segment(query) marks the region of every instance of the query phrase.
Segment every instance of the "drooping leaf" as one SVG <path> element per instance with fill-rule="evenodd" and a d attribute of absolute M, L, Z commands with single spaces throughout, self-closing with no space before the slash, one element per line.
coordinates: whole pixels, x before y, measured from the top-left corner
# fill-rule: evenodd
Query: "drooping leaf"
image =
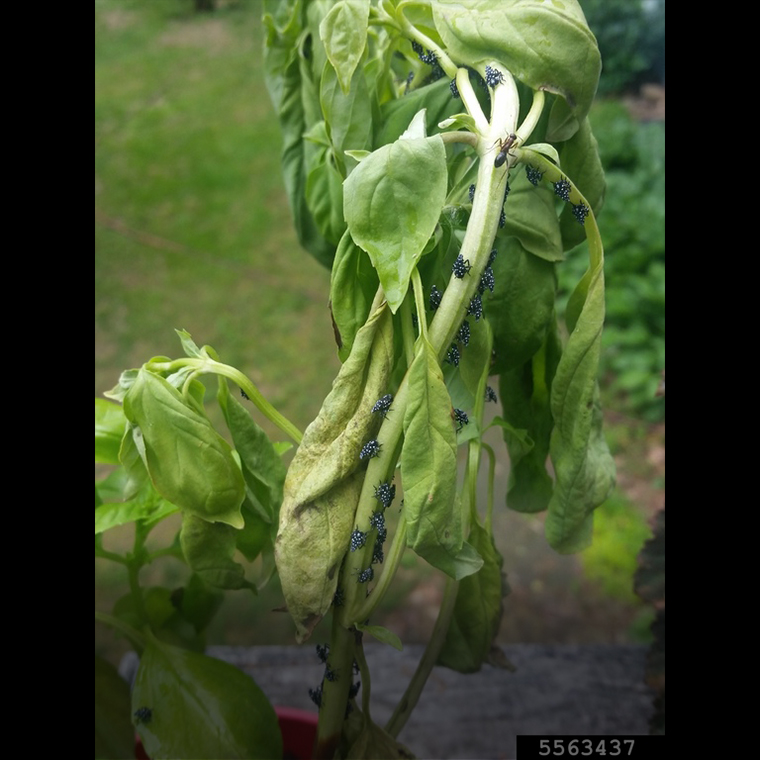
<path fill-rule="evenodd" d="M 596 140 L 592 132 L 588 118 L 584 118 L 578 131 L 568 140 L 561 145 L 561 165 L 563 173 L 569 177 L 590 205 L 594 214 L 598 216 L 604 201 L 606 183 Z M 586 236 L 585 227 L 579 223 L 573 212 L 572 204 L 566 204 L 559 219 L 562 236 L 562 243 L 565 250 L 569 250 L 583 241 Z"/>
<path fill-rule="evenodd" d="M 142 655 L 132 696 L 132 712 L 141 715 L 149 715 L 149 719 L 135 719 L 136 726 L 149 756 L 179 758 L 244 758 L 248 760 L 267 760 L 282 757 L 282 737 L 274 710 L 262 691 L 250 677 L 230 664 L 151 639 Z"/>
<path fill-rule="evenodd" d="M 184 514 L 180 538 L 183 553 L 188 564 L 203 581 L 216 588 L 227 589 L 255 588 L 245 579 L 245 569 L 233 559 L 236 548 L 236 530 L 228 525 L 220 522 L 210 522 L 190 514 Z"/>
<path fill-rule="evenodd" d="M 460 581 L 453 615 L 443 647 L 436 663 L 464 673 L 477 672 L 484 662 L 489 662 L 494 639 L 498 632 L 502 614 L 502 599 L 508 589 L 504 588 L 502 572 L 503 560 L 495 546 L 492 534 L 476 522 L 472 527 L 468 540 L 483 559 L 483 565 L 477 573 L 468 576 Z"/>
<path fill-rule="evenodd" d="M 318 29 L 325 48 L 327 57 L 336 73 L 342 89 L 346 94 L 349 90 L 352 77 L 363 55 L 367 33 L 370 0 L 339 0 L 324 18 Z"/>
<path fill-rule="evenodd" d="M 550 3 L 540 0 L 440 0 L 431 4 L 436 27 L 448 52 L 456 61 L 476 68 L 492 60 L 500 61 L 516 78 L 534 89 L 541 89 L 562 95 L 578 122 L 586 115 L 596 92 L 601 66 L 600 56 L 594 36 L 588 27 L 579 3 L 574 0 L 565 0 L 561 3 Z"/>
<path fill-rule="evenodd" d="M 488 318 L 493 330 L 493 347 L 495 355 L 491 370 L 492 374 L 500 374 L 522 366 L 540 348 L 553 317 L 556 292 L 556 277 L 553 264 L 526 251 L 516 239 L 510 239 L 500 244 L 500 250 L 493 264 L 495 288 L 488 301 Z"/>
<path fill-rule="evenodd" d="M 444 144 L 438 135 L 423 139 L 400 139 L 375 151 L 358 165 L 344 183 L 344 215 L 353 240 L 368 253 L 378 274 L 391 310 L 395 313 L 406 295 L 411 274 L 436 227 L 447 191 L 447 175 Z"/>
<path fill-rule="evenodd" d="M 133 425 L 132 438 L 142 449 L 143 459 L 155 488 L 163 497 L 183 510 L 206 520 L 220 521 L 238 528 L 243 526 L 240 508 L 244 495 L 245 485 L 242 474 L 229 445 L 214 429 L 207 418 L 201 415 L 185 401 L 180 393 L 161 377 L 142 368 L 135 383 L 124 398 L 124 410 L 127 418 Z"/>
<path fill-rule="evenodd" d="M 301 3 L 292 3 L 290 15 L 283 10 L 288 7 L 284 3 L 272 9 L 274 15 L 265 15 L 264 19 L 267 26 L 267 39 L 265 49 L 265 81 L 277 113 L 283 137 L 281 159 L 284 182 L 300 244 L 323 265 L 330 267 L 335 248 L 320 234 L 306 201 L 305 190 L 307 178 L 307 152 L 303 135 L 320 119 L 318 94 L 311 70 L 301 53 L 308 35 L 304 33 Z"/>
<path fill-rule="evenodd" d="M 269 523 L 276 523 L 278 518 L 283 496 L 283 487 L 286 469 L 281 457 L 275 450 L 273 445 L 264 431 L 254 420 L 249 412 L 229 392 L 223 392 L 219 394 L 220 401 L 236 452 L 240 458 L 241 467 L 247 489 L 246 493 L 252 507 L 261 519 Z"/>
<path fill-rule="evenodd" d="M 337 586 L 339 566 L 347 550 L 363 478 L 363 471 L 355 472 L 360 463 L 359 454 L 363 446 L 374 434 L 378 421 L 371 411 L 374 404 L 387 390 L 393 358 L 393 328 L 389 309 L 384 303 L 357 334 L 351 354 L 343 365 L 317 417 L 307 429 L 287 474 L 275 551 L 275 557 L 288 609 L 295 623 L 298 640 L 305 640 L 330 606 Z"/>
<path fill-rule="evenodd" d="M 379 283 L 377 275 L 366 252 L 355 245 L 347 229 L 337 248 L 331 275 L 330 302 L 333 321 L 337 332 L 335 340 L 339 340 L 338 353 L 343 362 L 350 354 L 356 334 L 366 320 Z"/>
<path fill-rule="evenodd" d="M 547 469 L 550 438 L 554 423 L 550 408 L 550 391 L 560 354 L 559 339 L 555 327 L 551 327 L 541 348 L 522 366 L 502 373 L 499 387 L 504 416 L 510 427 L 503 426 L 503 434 L 510 456 L 510 472 L 507 489 L 507 507 L 520 512 L 537 512 L 546 509 L 553 494 L 554 482 Z"/>
<path fill-rule="evenodd" d="M 343 165 L 343 152 L 347 150 L 369 150 L 372 146 L 373 120 L 370 97 L 363 70 L 357 69 L 350 81 L 350 89 L 345 93 L 339 85 L 334 70 L 328 65 L 322 75 L 320 98 L 323 114 L 329 133 L 331 142 Z"/>
<path fill-rule="evenodd" d="M 401 455 L 401 472 L 404 489 L 404 513 L 407 524 L 407 540 L 410 547 L 431 564 L 457 579 L 477 571 L 482 561 L 475 550 L 464 542 L 461 504 L 456 495 L 456 437 L 451 417 L 451 402 L 434 350 L 428 341 L 421 337 L 418 342 L 417 352 L 409 372 L 409 398 L 404 419 L 404 443 Z"/>
<path fill-rule="evenodd" d="M 593 510 L 608 497 L 615 483 L 615 466 L 602 432 L 602 416 L 597 379 L 602 327 L 605 313 L 604 294 L 603 249 L 594 217 L 590 216 L 585 223 L 589 241 L 590 265 L 567 303 L 566 320 L 570 334 L 558 365 L 551 389 L 550 404 L 555 426 L 551 436 L 550 453 L 556 476 L 555 486 L 545 527 L 547 539 L 556 550 L 565 553 L 578 551 L 588 546 L 591 540 Z M 573 190 L 570 201 L 576 203 L 577 191 Z"/>

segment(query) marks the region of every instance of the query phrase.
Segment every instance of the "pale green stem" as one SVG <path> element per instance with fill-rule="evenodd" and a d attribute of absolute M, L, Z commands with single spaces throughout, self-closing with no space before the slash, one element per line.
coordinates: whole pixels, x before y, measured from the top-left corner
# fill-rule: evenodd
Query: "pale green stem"
<path fill-rule="evenodd" d="M 168 362 L 150 362 L 145 366 L 149 371 L 172 372 L 179 368 L 187 366 L 195 369 L 196 374 L 216 374 L 228 378 L 237 384 L 260 412 L 299 445 L 303 436 L 298 428 L 273 407 L 263 396 L 252 382 L 241 372 L 235 368 L 212 359 L 182 358 Z"/>
<path fill-rule="evenodd" d="M 409 684 L 385 728 L 388 733 L 395 738 L 403 728 L 416 705 L 443 646 L 455 605 L 459 584 L 451 578 L 447 577 L 441 608 L 428 644 L 415 672 Z"/>

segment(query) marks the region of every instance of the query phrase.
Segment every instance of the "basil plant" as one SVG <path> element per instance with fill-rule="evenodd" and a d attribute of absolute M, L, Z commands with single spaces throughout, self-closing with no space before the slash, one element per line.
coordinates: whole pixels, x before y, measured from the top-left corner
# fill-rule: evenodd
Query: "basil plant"
<path fill-rule="evenodd" d="M 272 407 L 248 378 L 182 332 L 183 358 L 157 357 L 123 374 L 117 386 L 97 408 L 103 461 L 120 462 L 119 489 L 126 502 L 109 502 L 104 493 L 96 513 L 96 531 L 133 519 L 143 532 L 169 512 L 181 511 L 182 527 L 176 551 L 192 569 L 197 606 L 215 590 L 250 586 L 238 553 L 249 562 L 261 556 L 262 584 L 276 568 L 298 642 L 306 641 L 322 617 L 331 614 L 331 642 L 320 650 L 326 677 L 310 694 L 321 710 L 315 757 L 412 757 L 396 740 L 435 663 L 470 673 L 485 663 L 510 666 L 494 645 L 506 586 L 492 528 L 494 452 L 481 438 L 488 426 L 500 427 L 511 462 L 506 505 L 523 513 L 546 510 L 546 539 L 559 553 L 579 551 L 591 541 L 593 511 L 608 495 L 614 483 L 614 465 L 602 435 L 597 373 L 604 308 L 603 251 L 596 219 L 606 186 L 587 116 L 602 68 L 596 42 L 576 0 L 264 0 L 265 78 L 283 134 L 282 167 L 295 227 L 303 248 L 331 270 L 330 305 L 341 368 L 317 417 L 302 434 Z M 447 576 L 444 598 L 428 647 L 395 713 L 383 728 L 374 724 L 369 711 L 370 675 L 361 645 L 365 633 L 400 649 L 398 637 L 371 621 L 407 548 Z M 136 605 L 132 635 L 143 651 L 136 703 L 160 701 L 158 680 L 182 670 L 179 654 L 152 634 L 149 616 Z M 556 309 L 556 267 L 585 238 L 589 265 L 569 300 L 561 324 Z M 246 398 L 298 446 L 286 471 L 281 458 L 288 445 L 270 443 L 244 406 Z M 201 375 L 215 375 L 226 431 L 217 432 L 206 413 Z M 156 718 L 143 730 L 151 750 L 165 751 L 173 727 Z M 261 756 L 250 728 L 224 732 L 245 757 Z M 477 477 L 489 477 L 488 504 L 477 504 Z M 198 664 L 194 669 L 212 692 L 217 682 Z M 234 709 L 220 709 L 214 719 L 235 722 Z M 484 411 L 491 402 L 501 403 L 502 415 L 493 418 Z M 240 697 L 220 686 L 219 704 Z M 258 695 L 249 700 L 253 714 L 264 716 Z M 272 728 L 269 715 L 260 718 L 263 732 Z"/>

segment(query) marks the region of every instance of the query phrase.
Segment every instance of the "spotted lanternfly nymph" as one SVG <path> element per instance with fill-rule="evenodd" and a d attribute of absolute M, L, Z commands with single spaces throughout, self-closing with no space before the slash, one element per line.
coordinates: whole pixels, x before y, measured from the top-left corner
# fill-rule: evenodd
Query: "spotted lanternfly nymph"
<path fill-rule="evenodd" d="M 464 320 L 458 331 L 457 336 L 457 340 L 462 343 L 465 347 L 469 345 L 470 335 L 471 335 L 469 322 L 466 320 Z"/>
<path fill-rule="evenodd" d="M 504 227 L 506 223 L 506 215 L 504 210 L 502 207 L 500 214 L 498 225 L 500 229 Z"/>
<path fill-rule="evenodd" d="M 146 724 L 150 722 L 152 718 L 152 712 L 151 708 L 147 707 L 140 707 L 135 711 L 134 716 L 137 722 L 140 723 Z"/>
<path fill-rule="evenodd" d="M 582 225 L 584 224 L 586 218 L 590 212 L 589 207 L 582 203 L 572 205 L 572 212 L 576 220 Z"/>
<path fill-rule="evenodd" d="M 412 40 L 411 44 L 414 51 L 422 62 L 427 64 L 433 66 L 437 63 L 437 55 L 432 51 L 428 49 L 424 52 L 421 44 Z"/>
<path fill-rule="evenodd" d="M 567 179 L 563 178 L 553 184 L 555 193 L 555 194 L 565 202 L 569 201 L 570 193 L 572 187 L 570 182 Z"/>
<path fill-rule="evenodd" d="M 476 186 L 475 184 L 471 184 L 468 189 L 468 191 L 469 199 L 471 203 L 474 201 Z"/>
<path fill-rule="evenodd" d="M 382 564 L 384 561 L 383 542 L 377 540 L 374 547 L 373 551 L 372 564 Z"/>
<path fill-rule="evenodd" d="M 382 482 L 374 488 L 374 496 L 380 503 L 384 509 L 387 509 L 391 504 L 395 496 L 395 485 L 393 485 L 388 482 Z"/>
<path fill-rule="evenodd" d="M 377 530 L 378 538 L 382 537 L 383 542 L 387 536 L 387 531 L 385 525 L 384 513 L 380 511 L 372 514 L 370 518 L 370 524 Z"/>
<path fill-rule="evenodd" d="M 330 682 L 338 682 L 338 675 L 337 671 L 332 670 L 328 665 L 325 670 L 325 679 Z"/>
<path fill-rule="evenodd" d="M 495 285 L 495 279 L 493 269 L 488 265 L 481 276 L 478 288 L 478 293 L 482 295 L 485 291 L 487 287 L 493 293 Z"/>
<path fill-rule="evenodd" d="M 463 426 L 469 424 L 469 419 L 467 414 L 463 410 L 455 408 L 453 411 L 453 416 L 458 425 L 457 432 L 461 431 L 463 428 Z"/>
<path fill-rule="evenodd" d="M 316 644 L 316 650 L 318 657 L 323 664 L 326 664 L 330 649 L 328 644 Z"/>
<path fill-rule="evenodd" d="M 241 387 L 240 392 L 240 394 L 242 398 L 246 400 L 250 400 L 249 397 Z"/>
<path fill-rule="evenodd" d="M 467 310 L 467 314 L 475 317 L 478 322 L 483 313 L 482 302 L 481 296 L 477 293 L 471 300 L 468 306 Z"/>
<path fill-rule="evenodd" d="M 460 253 L 452 266 L 452 270 L 456 278 L 461 279 L 470 272 L 471 266 L 468 259 L 466 261 Z"/>
<path fill-rule="evenodd" d="M 499 146 L 499 152 L 494 161 L 494 165 L 497 169 L 506 163 L 508 155 L 508 152 L 517 139 L 517 135 L 514 133 L 510 133 L 505 139 L 498 138 Z"/>
<path fill-rule="evenodd" d="M 379 413 L 384 419 L 390 408 L 393 398 L 392 394 L 386 394 L 377 401 L 372 408 L 371 413 Z"/>
<path fill-rule="evenodd" d="M 379 456 L 381 445 L 376 439 L 372 439 L 363 446 L 359 455 L 360 460 L 362 460 Z"/>
<path fill-rule="evenodd" d="M 321 708 L 322 704 L 322 684 L 316 689 L 309 688 L 308 692 L 311 699 L 318 708 Z"/>
<path fill-rule="evenodd" d="M 353 683 L 349 689 L 349 693 L 348 696 L 350 700 L 356 697 L 359 691 L 361 686 L 361 681 L 356 681 L 358 682 Z"/>
<path fill-rule="evenodd" d="M 492 266 L 498 254 L 498 249 L 495 248 L 490 251 L 488 262 L 488 266 Z"/>
<path fill-rule="evenodd" d="M 364 546 L 366 542 L 367 533 L 363 532 L 356 528 L 352 533 L 350 539 L 350 551 L 355 551 L 360 548 Z"/>
<path fill-rule="evenodd" d="M 526 168 L 526 176 L 529 182 L 535 186 L 537 186 L 542 179 L 544 172 L 542 172 L 536 167 L 529 165 Z"/>
<path fill-rule="evenodd" d="M 497 403 L 497 397 L 495 392 L 491 386 L 486 386 L 485 393 L 485 402 L 492 402 Z"/>
<path fill-rule="evenodd" d="M 437 310 L 441 303 L 442 295 L 434 284 L 431 288 L 429 299 L 429 306 L 431 311 Z"/>
<path fill-rule="evenodd" d="M 504 78 L 503 74 L 499 70 L 494 68 L 487 65 L 485 68 L 485 81 L 490 87 L 494 88 L 503 82 Z"/>
<path fill-rule="evenodd" d="M 372 580 L 374 576 L 374 571 L 371 566 L 366 569 L 361 571 L 358 575 L 357 582 L 360 583 L 366 583 Z"/>
<path fill-rule="evenodd" d="M 459 349 L 456 343 L 452 343 L 451 346 L 447 352 L 446 358 L 446 362 L 456 367 L 459 363 L 460 359 L 460 354 Z"/>
<path fill-rule="evenodd" d="M 338 586 L 334 595 L 333 600 L 333 607 L 339 607 L 343 606 L 344 602 L 344 592 L 342 587 Z"/>
<path fill-rule="evenodd" d="M 460 98 L 460 96 L 457 85 L 456 84 L 456 80 L 452 79 L 450 83 L 450 90 L 453 98 Z"/>

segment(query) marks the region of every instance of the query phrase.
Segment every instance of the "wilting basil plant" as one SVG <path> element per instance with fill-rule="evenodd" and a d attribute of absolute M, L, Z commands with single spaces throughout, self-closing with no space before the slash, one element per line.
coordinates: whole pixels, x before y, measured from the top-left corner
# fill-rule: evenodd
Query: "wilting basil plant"
<path fill-rule="evenodd" d="M 251 586 L 233 553 L 238 549 L 249 562 L 262 555 L 265 581 L 275 564 L 299 643 L 331 612 L 331 648 L 322 651 L 327 677 L 311 694 L 321 710 L 315 758 L 411 756 L 396 740 L 434 663 L 467 672 L 505 661 L 494 646 L 505 588 L 491 523 L 492 499 L 480 511 L 475 484 L 481 469 L 493 478 L 494 452 L 483 441 L 485 404 L 498 398 L 504 413 L 489 424 L 501 426 L 511 462 L 507 506 L 523 512 L 547 510 L 546 539 L 560 552 L 576 552 L 591 541 L 593 511 L 611 491 L 615 469 L 602 435 L 596 376 L 604 311 L 603 251 L 595 218 L 604 196 L 603 173 L 587 117 L 600 72 L 599 50 L 576 0 L 265 0 L 266 82 L 283 131 L 282 170 L 299 240 L 331 273 L 330 304 L 342 367 L 319 414 L 303 435 L 270 406 L 247 377 L 181 332 L 185 358 L 158 357 L 125 374 L 109 396 L 124 406 L 98 401 L 100 460 L 123 465 L 101 490 L 95 532 L 132 519 L 139 539 L 164 515 L 181 510 L 180 550 L 194 577 L 172 614 L 192 623 L 209 605 L 211 590 Z M 277 749 L 261 738 L 274 730 L 272 713 L 252 686 L 232 687 L 202 655 L 175 649 L 154 636 L 144 600 L 132 600 L 132 627 L 119 620 L 143 654 L 132 706 L 153 705 L 151 721 L 136 721 L 149 750 L 163 757 L 186 746 L 202 755 L 268 757 Z M 396 635 L 370 623 L 407 547 L 447 575 L 441 611 L 425 655 L 394 715 L 383 729 L 370 720 L 368 671 L 361 644 L 365 632 L 400 649 Z M 178 720 L 160 710 L 161 684 L 179 675 L 200 681 L 219 707 L 213 720 L 230 724 L 192 737 L 177 736 Z M 568 303 L 562 340 L 555 308 L 556 265 L 586 237 L 590 262 Z M 285 446 L 271 443 L 227 386 L 231 382 L 298 446 L 287 473 L 281 459 Z M 218 377 L 217 395 L 230 436 L 218 434 L 206 415 L 199 375 Z M 240 698 L 251 704 L 244 727 L 237 724 Z M 351 673 L 357 667 L 364 687 L 359 705 Z M 174 712 L 192 709 L 177 696 Z M 126 505 L 106 497 L 114 492 L 127 497 Z M 458 453 L 465 462 L 462 479 L 457 476 Z M 229 741 L 227 750 L 202 743 Z M 392 502 L 394 521 L 384 522 Z"/>

